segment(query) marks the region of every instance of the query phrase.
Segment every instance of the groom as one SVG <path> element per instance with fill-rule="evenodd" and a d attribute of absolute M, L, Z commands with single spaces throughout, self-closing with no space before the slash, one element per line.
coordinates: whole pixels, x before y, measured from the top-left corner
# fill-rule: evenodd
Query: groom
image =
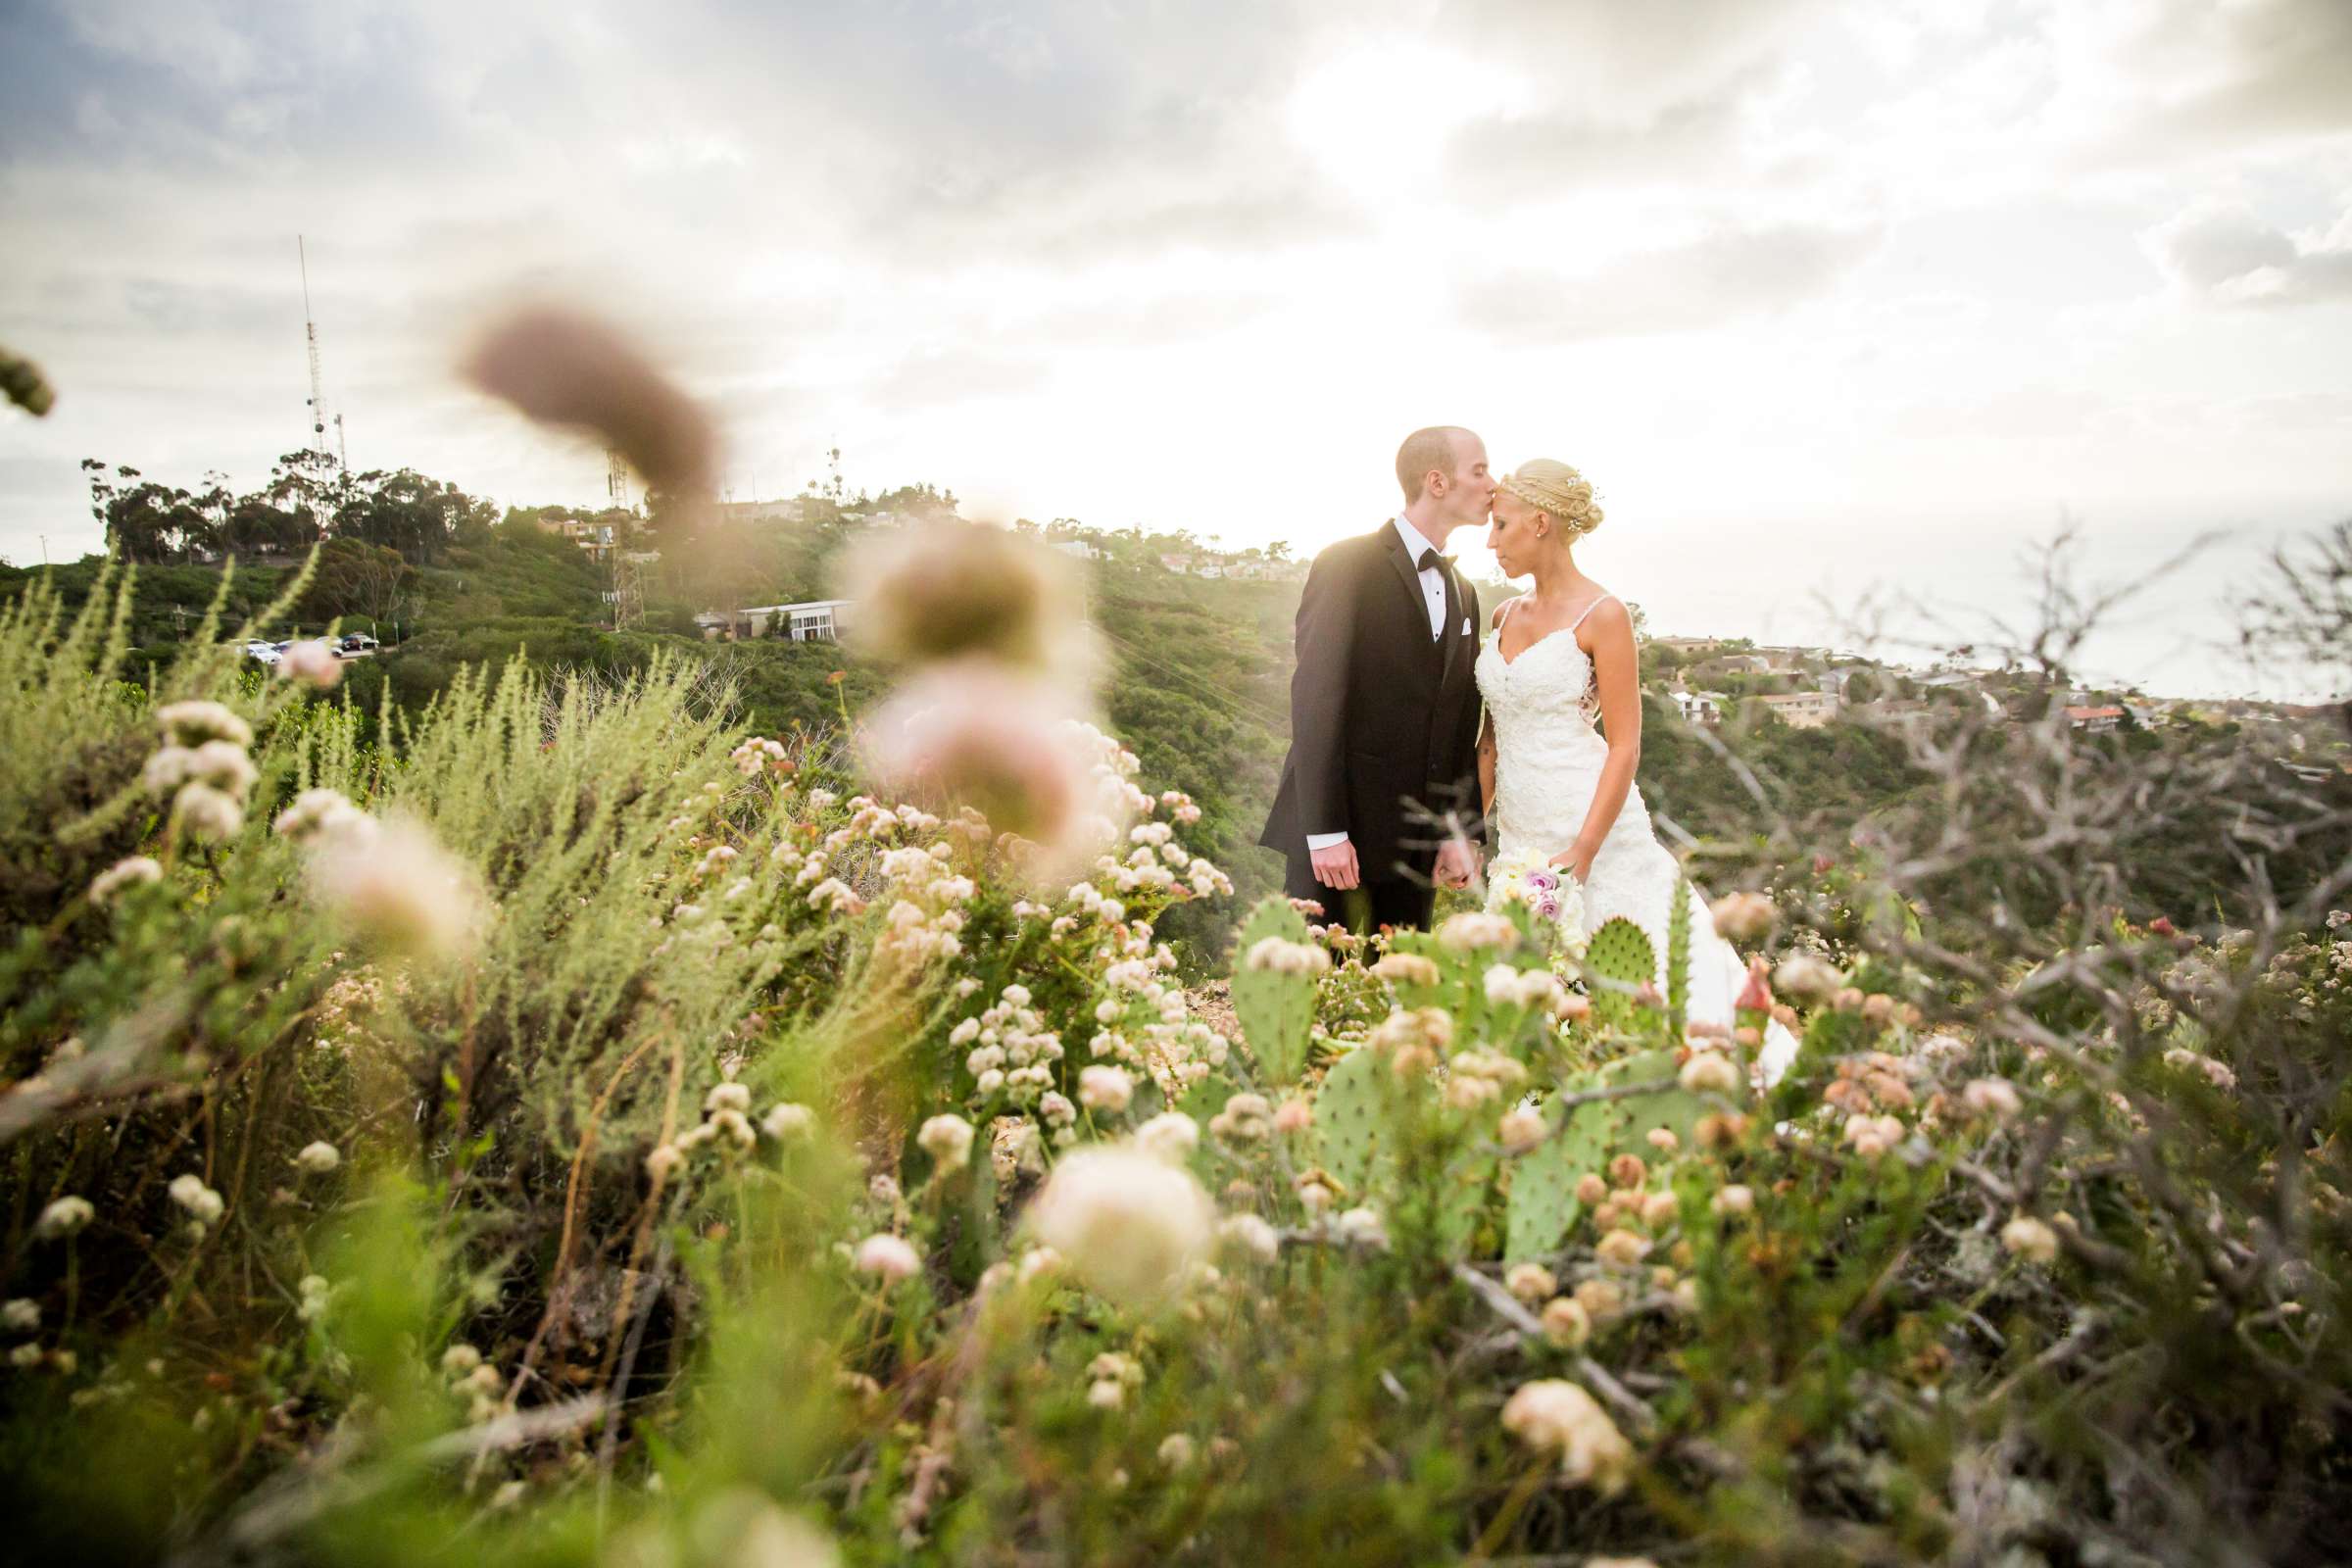
<path fill-rule="evenodd" d="M 1437 885 L 1464 886 L 1475 869 L 1475 851 L 1438 820 L 1458 811 L 1471 835 L 1480 833 L 1475 753 L 1480 705 L 1472 670 L 1478 650 L 1478 602 L 1443 551 L 1456 529 L 1483 527 L 1494 492 L 1482 441 L 1467 429 L 1441 426 L 1415 431 L 1399 448 L 1396 464 L 1404 510 L 1371 533 L 1338 542 L 1314 558 L 1297 614 L 1291 746 L 1260 844 L 1286 854 L 1288 895 L 1316 901 L 1351 925 L 1428 927 Z"/>

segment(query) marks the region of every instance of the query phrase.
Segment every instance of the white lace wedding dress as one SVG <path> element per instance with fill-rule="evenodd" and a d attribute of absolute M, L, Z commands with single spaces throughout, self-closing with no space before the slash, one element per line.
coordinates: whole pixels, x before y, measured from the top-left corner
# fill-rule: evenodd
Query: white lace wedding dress
<path fill-rule="evenodd" d="M 1526 849 L 1547 858 L 1568 850 L 1584 827 L 1607 755 L 1607 744 L 1595 727 L 1599 708 L 1591 659 L 1577 643 L 1573 625 L 1545 634 L 1507 660 L 1500 651 L 1500 629 L 1487 638 L 1475 663 L 1476 680 L 1494 725 L 1497 756 L 1495 793 L 1489 839 L 1501 857 Z M 1682 867 L 1656 837 L 1639 784 L 1634 785 L 1594 859 L 1583 892 L 1587 930 L 1616 915 L 1632 919 L 1649 935 L 1658 957 L 1657 984 L 1666 984 L 1667 923 Z M 1688 1018 L 1733 1025 L 1736 1000 L 1745 981 L 1745 963 L 1716 930 L 1702 894 L 1692 902 Z M 1774 1022 L 1758 1055 L 1766 1083 L 1777 1082 L 1795 1054 L 1797 1043 L 1786 1028 Z"/>

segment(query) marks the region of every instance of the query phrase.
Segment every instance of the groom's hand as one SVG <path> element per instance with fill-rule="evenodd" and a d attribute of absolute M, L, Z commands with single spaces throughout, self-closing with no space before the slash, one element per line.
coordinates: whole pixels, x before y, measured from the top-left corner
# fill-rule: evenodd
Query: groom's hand
<path fill-rule="evenodd" d="M 1339 891 L 1354 890 L 1359 884 L 1359 871 L 1356 854 L 1351 842 L 1344 841 L 1335 845 L 1310 851 L 1310 867 L 1316 882 Z"/>
<path fill-rule="evenodd" d="M 1468 887 L 1477 870 L 1477 850 L 1464 839 L 1453 837 L 1447 839 L 1439 849 L 1434 874 L 1435 880 L 1442 886 L 1451 889 Z"/>

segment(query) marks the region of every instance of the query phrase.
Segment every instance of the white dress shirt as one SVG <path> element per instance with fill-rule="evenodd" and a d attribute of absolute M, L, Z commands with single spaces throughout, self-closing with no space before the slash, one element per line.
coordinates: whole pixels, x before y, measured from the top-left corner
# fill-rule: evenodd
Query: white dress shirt
<path fill-rule="evenodd" d="M 1445 633 L 1446 626 L 1446 597 L 1444 573 L 1440 565 L 1434 563 L 1418 572 L 1427 610 L 1433 642 Z M 1407 552 L 1408 560 L 1418 562 L 1425 552 L 1438 549 L 1402 514 L 1391 519 Z M 1344 832 L 1314 833 L 1305 836 L 1310 853 L 1346 843 L 1350 835 Z"/>

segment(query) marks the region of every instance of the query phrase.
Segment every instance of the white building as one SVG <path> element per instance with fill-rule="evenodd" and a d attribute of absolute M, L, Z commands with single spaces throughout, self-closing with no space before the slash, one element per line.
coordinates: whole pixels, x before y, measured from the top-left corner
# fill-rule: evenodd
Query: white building
<path fill-rule="evenodd" d="M 699 612 L 694 618 L 707 640 L 738 640 L 767 636 L 774 630 L 796 642 L 837 642 L 852 602 L 847 600 L 830 600 Z"/>
<path fill-rule="evenodd" d="M 779 500 L 721 503 L 718 510 L 722 517 L 729 522 L 746 523 L 772 522 L 798 523 L 806 520 L 808 497 L 792 497 Z"/>
<path fill-rule="evenodd" d="M 1694 692 L 1675 687 L 1668 692 L 1680 716 L 1688 722 L 1711 728 L 1720 725 L 1722 698 L 1721 694 L 1709 692 Z"/>
<path fill-rule="evenodd" d="M 1824 727 L 1838 717 L 1841 705 L 1840 700 L 1835 692 L 1816 691 L 1764 695 L 1756 699 L 1791 727 L 1802 729 Z"/>

